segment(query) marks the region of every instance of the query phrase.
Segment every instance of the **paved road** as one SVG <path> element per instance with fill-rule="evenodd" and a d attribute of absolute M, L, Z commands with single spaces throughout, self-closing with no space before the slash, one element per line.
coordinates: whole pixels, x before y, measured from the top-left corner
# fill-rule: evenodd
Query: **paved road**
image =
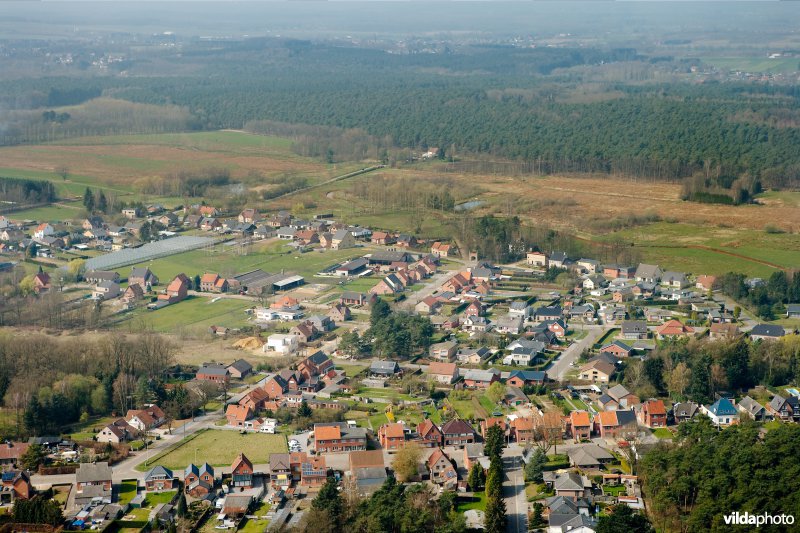
<path fill-rule="evenodd" d="M 399 304 L 399 307 L 407 309 L 412 309 L 423 299 L 433 294 L 436 290 L 440 288 L 443 283 L 457 273 L 454 271 L 445 271 L 443 270 L 432 276 L 429 280 L 425 281 L 425 287 L 418 291 L 409 291 L 408 297 Z"/>
<path fill-rule="evenodd" d="M 566 349 L 555 359 L 547 370 L 548 377 L 556 381 L 563 380 L 567 372 L 572 368 L 571 363 L 577 360 L 581 353 L 586 349 L 592 346 L 599 337 L 603 334 L 605 330 L 603 326 L 593 325 L 586 325 L 582 327 L 588 332 L 586 337 L 574 343 Z"/>
<path fill-rule="evenodd" d="M 523 469 L 523 462 L 520 456 L 515 454 L 510 456 L 506 452 L 504 459 L 504 465 L 506 477 L 503 484 L 503 490 L 506 507 L 507 525 L 507 532 L 512 533 L 524 533 L 528 531 L 527 520 L 528 505 L 525 493 L 525 487 Z"/>

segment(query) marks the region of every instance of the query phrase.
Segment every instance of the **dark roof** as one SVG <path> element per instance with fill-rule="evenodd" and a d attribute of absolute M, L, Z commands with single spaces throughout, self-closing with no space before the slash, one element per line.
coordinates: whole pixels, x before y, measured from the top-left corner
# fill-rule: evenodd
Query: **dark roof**
<path fill-rule="evenodd" d="M 713 403 L 707 410 L 717 416 L 721 416 L 736 415 L 737 411 L 730 400 L 726 398 L 721 398 Z"/>
<path fill-rule="evenodd" d="M 635 423 L 636 421 L 636 415 L 634 411 L 630 410 L 617 410 L 616 413 L 617 417 L 618 425 L 622 426 Z"/>
<path fill-rule="evenodd" d="M 318 351 L 313 354 L 307 358 L 307 362 L 308 361 L 318 366 L 324 363 L 329 360 L 328 356 L 322 351 Z"/>
<path fill-rule="evenodd" d="M 453 434 L 474 433 L 474 430 L 470 424 L 462 420 L 458 419 L 454 419 L 445 423 L 441 428 L 441 432 L 444 434 Z"/>
<path fill-rule="evenodd" d="M 517 370 L 513 370 L 508 378 L 518 377 L 526 381 L 544 381 L 546 377 L 546 373 L 543 371 Z"/>
<path fill-rule="evenodd" d="M 394 361 L 374 361 L 370 366 L 370 372 L 377 374 L 394 374 L 400 370 L 398 363 Z"/>
<path fill-rule="evenodd" d="M 228 365 L 228 368 L 233 368 L 240 372 L 245 372 L 250 371 L 254 368 L 250 363 L 243 359 L 240 359 Z"/>
<path fill-rule="evenodd" d="M 540 316 L 540 315 L 545 316 L 555 316 L 560 317 L 563 313 L 563 309 L 559 306 L 543 306 L 536 309 L 535 315 Z"/>
<path fill-rule="evenodd" d="M 644 321 L 624 321 L 622 324 L 622 334 L 631 333 L 645 333 L 648 331 L 647 327 L 647 323 Z"/>
<path fill-rule="evenodd" d="M 767 324 L 758 324 L 751 330 L 750 335 L 753 336 L 778 337 L 781 337 L 785 335 L 785 331 L 783 327 L 779 325 Z"/>

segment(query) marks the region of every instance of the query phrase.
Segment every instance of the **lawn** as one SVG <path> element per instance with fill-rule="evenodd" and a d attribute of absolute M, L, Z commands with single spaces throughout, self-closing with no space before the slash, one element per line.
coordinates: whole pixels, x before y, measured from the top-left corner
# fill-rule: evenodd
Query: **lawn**
<path fill-rule="evenodd" d="M 627 488 L 623 485 L 618 485 L 616 486 L 603 486 L 603 490 L 604 494 L 608 494 L 615 497 L 627 494 Z"/>
<path fill-rule="evenodd" d="M 95 416 L 84 422 L 79 422 L 63 429 L 64 433 L 70 435 L 71 439 L 78 441 L 83 440 L 90 440 L 104 427 L 118 418 L 119 417 L 101 417 Z"/>
<path fill-rule="evenodd" d="M 336 367 L 344 372 L 345 372 L 346 376 L 351 378 L 356 376 L 365 370 L 369 366 L 364 364 L 336 364 Z"/>
<path fill-rule="evenodd" d="M 156 310 L 152 311 L 142 307 L 129 314 L 127 319 L 117 324 L 118 328 L 127 328 L 131 323 L 144 324 L 151 326 L 154 331 L 173 332 L 179 327 L 207 327 L 213 325 L 221 325 L 231 327 L 239 327 L 247 324 L 247 316 L 244 311 L 253 306 L 252 302 L 233 299 L 222 299 L 212 302 L 212 298 L 197 296 L 190 296 L 184 301 Z"/>
<path fill-rule="evenodd" d="M 470 510 L 479 510 L 485 512 L 487 501 L 485 491 L 474 492 L 472 497 L 464 496 L 459 496 L 456 503 L 456 512 L 464 512 Z"/>
<path fill-rule="evenodd" d="M 288 451 L 285 436 L 256 433 L 241 434 L 235 431 L 217 430 L 205 430 L 183 440 L 157 456 L 145 466 L 144 464 L 138 466 L 136 470 L 147 471 L 154 466 L 161 465 L 174 470 L 184 469 L 189 463 L 196 461 L 200 463 L 207 462 L 213 466 L 229 466 L 240 453 L 244 454 L 255 464 L 268 463 L 271 453 L 280 453 Z"/>
<path fill-rule="evenodd" d="M 118 493 L 119 503 L 123 506 L 128 503 L 136 496 L 137 492 L 137 480 L 123 480 L 120 484 Z"/>
<path fill-rule="evenodd" d="M 589 409 L 585 402 L 579 399 L 574 399 L 570 398 L 570 401 L 580 410 L 590 411 L 589 410 Z"/>
<path fill-rule="evenodd" d="M 369 422 L 373 430 L 377 432 L 380 427 L 384 424 L 386 424 L 389 422 L 387 417 L 385 413 L 380 413 L 369 416 Z"/>
<path fill-rule="evenodd" d="M 475 418 L 475 406 L 471 399 L 463 400 L 458 400 L 448 399 L 449 403 L 456 412 L 461 419 L 470 420 Z"/>
<path fill-rule="evenodd" d="M 29 220 L 55 222 L 59 222 L 74 219 L 84 214 L 83 208 L 72 208 L 61 205 L 52 205 L 45 207 L 41 207 L 24 210 L 11 213 L 10 216 L 19 220 Z"/>
<path fill-rule="evenodd" d="M 121 533 L 137 533 L 147 526 L 150 510 L 145 508 L 134 508 L 126 515 L 122 519 L 115 522 L 116 528 L 116 532 Z"/>
<path fill-rule="evenodd" d="M 263 532 L 269 522 L 265 517 L 270 508 L 270 503 L 262 502 L 256 510 L 252 514 L 258 517 L 264 517 L 260 519 L 254 520 L 248 518 L 244 519 L 238 530 L 239 532 L 248 533 L 259 533 Z"/>
<path fill-rule="evenodd" d="M 165 492 L 151 493 L 147 493 L 145 501 L 145 507 L 153 508 L 159 504 L 165 504 L 170 503 L 177 493 L 177 491 L 167 491 Z"/>
<path fill-rule="evenodd" d="M 657 428 L 652 431 L 653 435 L 660 439 L 671 439 L 674 437 L 673 433 L 666 428 Z"/>
<path fill-rule="evenodd" d="M 416 399 L 407 394 L 402 393 L 392 388 L 385 388 L 381 389 L 373 388 L 365 388 L 358 391 L 358 396 L 369 398 L 381 398 L 412 401 Z"/>

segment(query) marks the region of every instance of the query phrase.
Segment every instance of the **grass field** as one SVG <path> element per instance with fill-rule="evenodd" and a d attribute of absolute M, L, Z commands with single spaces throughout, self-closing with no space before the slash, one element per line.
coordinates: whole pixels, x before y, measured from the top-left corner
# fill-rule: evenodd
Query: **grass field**
<path fill-rule="evenodd" d="M 137 480 L 123 480 L 119 487 L 119 491 L 118 496 L 120 504 L 124 506 L 126 504 L 132 500 L 136 496 L 137 492 Z"/>
<path fill-rule="evenodd" d="M 665 428 L 657 428 L 653 430 L 652 431 L 654 436 L 661 439 L 672 439 L 674 436 L 672 432 Z"/>
<path fill-rule="evenodd" d="M 244 454 L 255 464 L 268 463 L 271 453 L 279 453 L 288 451 L 285 436 L 255 433 L 241 434 L 235 431 L 217 430 L 205 430 L 180 442 L 157 456 L 145 466 L 141 464 L 136 470 L 146 471 L 158 464 L 174 470 L 182 469 L 194 461 L 207 462 L 213 466 L 229 466 L 240 453 Z"/>
<path fill-rule="evenodd" d="M 217 246 L 212 250 L 195 250 L 158 259 L 133 266 L 142 267 L 147 266 L 156 274 L 164 285 L 181 272 L 191 277 L 206 272 L 217 272 L 224 276 L 229 276 L 257 269 L 261 269 L 271 273 L 290 272 L 299 274 L 307 278 L 312 278 L 316 273 L 333 264 L 362 255 L 367 252 L 362 248 L 316 252 L 298 253 L 281 241 L 271 240 L 254 245 L 248 255 L 238 255 L 232 247 Z M 333 283 L 336 278 L 325 278 L 314 279 L 313 282 Z M 132 266 L 117 269 L 124 278 L 130 271 Z M 309 283 L 313 280 L 307 279 Z"/>
<path fill-rule="evenodd" d="M 771 59 L 767 57 L 701 57 L 702 61 L 715 67 L 721 70 L 765 73 L 786 73 L 797 72 L 800 68 L 800 60 L 797 58 L 777 58 Z"/>
<path fill-rule="evenodd" d="M 470 510 L 476 510 L 485 511 L 486 509 L 487 500 L 485 492 L 481 491 L 482 492 L 475 492 L 472 497 L 463 496 L 459 496 L 456 503 L 456 512 L 464 512 Z"/>
<path fill-rule="evenodd" d="M 241 524 L 238 530 L 239 533 L 262 533 L 265 529 L 269 522 L 266 518 L 253 520 L 253 519 L 246 518 Z M 271 506 L 270 503 L 262 502 L 252 514 L 258 517 L 265 517 Z"/>
<path fill-rule="evenodd" d="M 161 332 L 173 332 L 179 327 L 188 327 L 194 329 L 216 325 L 231 327 L 239 327 L 247 324 L 247 316 L 243 310 L 253 306 L 252 302 L 234 299 L 222 299 L 212 303 L 212 298 L 196 296 L 190 296 L 184 301 L 156 310 L 152 311 L 142 307 L 128 314 L 125 319 L 117 324 L 117 329 L 125 329 L 134 326 Z"/>

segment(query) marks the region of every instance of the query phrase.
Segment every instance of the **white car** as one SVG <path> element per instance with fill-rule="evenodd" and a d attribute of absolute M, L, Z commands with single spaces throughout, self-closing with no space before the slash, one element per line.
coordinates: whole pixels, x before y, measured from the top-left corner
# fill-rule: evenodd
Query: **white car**
<path fill-rule="evenodd" d="M 295 446 L 299 446 L 300 442 L 295 439 L 292 439 L 288 441 L 288 444 L 290 447 Z"/>

